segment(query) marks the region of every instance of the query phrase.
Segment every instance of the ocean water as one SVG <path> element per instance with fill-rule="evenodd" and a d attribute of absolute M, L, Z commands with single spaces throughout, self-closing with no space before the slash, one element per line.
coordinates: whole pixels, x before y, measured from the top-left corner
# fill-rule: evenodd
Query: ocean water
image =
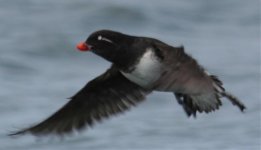
<path fill-rule="evenodd" d="M 260 1 L 256 0 L 247 1 L 231 0 L 222 1 L 206 0 L 142 0 L 113 0 L 109 1 L 105 0 L 14 0 L 10 1 L 0 0 L 0 102 L 0 150 L 69 150 L 73 149 L 112 150 L 172 150 L 176 149 L 187 150 L 261 150 L 261 134 L 260 115 L 261 111 L 260 64 Z M 36 123 L 46 118 L 67 102 L 66 98 L 72 96 L 89 81 L 104 72 L 111 64 L 91 53 L 81 53 L 75 50 L 76 43 L 85 40 L 90 33 L 100 29 L 110 29 L 129 34 L 154 37 L 172 45 L 184 45 L 187 52 L 197 59 L 210 73 L 218 75 L 225 85 L 226 89 L 232 92 L 244 102 L 247 107 L 246 113 L 242 113 L 228 101 L 224 101 L 221 109 L 213 113 L 198 115 L 196 119 L 187 117 L 171 93 L 165 93 L 155 92 L 149 96 L 145 102 L 125 113 L 104 121 L 91 129 L 85 130 L 80 133 L 63 139 L 50 137 L 38 138 L 28 135 L 17 138 L 11 138 L 6 135 L 10 132 Z"/>

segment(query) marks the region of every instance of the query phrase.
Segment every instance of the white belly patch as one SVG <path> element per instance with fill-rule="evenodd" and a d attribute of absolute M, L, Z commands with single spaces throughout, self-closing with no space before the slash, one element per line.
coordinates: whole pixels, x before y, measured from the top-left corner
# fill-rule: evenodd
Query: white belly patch
<path fill-rule="evenodd" d="M 126 78 L 135 83 L 143 87 L 148 87 L 160 77 L 161 66 L 161 62 L 157 59 L 154 53 L 151 49 L 148 49 L 143 55 L 135 68 L 132 72 L 128 73 L 121 71 L 121 72 Z"/>

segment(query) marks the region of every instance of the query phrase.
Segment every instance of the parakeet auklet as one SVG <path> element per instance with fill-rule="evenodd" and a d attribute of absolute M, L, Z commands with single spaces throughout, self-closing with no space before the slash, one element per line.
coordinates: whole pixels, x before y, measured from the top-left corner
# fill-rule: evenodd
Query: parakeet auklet
<path fill-rule="evenodd" d="M 139 103 L 145 100 L 147 95 L 154 91 L 159 91 L 172 92 L 175 96 L 177 101 L 184 109 L 188 116 L 196 116 L 196 113 L 206 112 L 207 113 L 218 109 L 222 105 L 221 98 L 226 98 L 243 111 L 246 107 L 237 98 L 225 90 L 221 82 L 217 77 L 206 72 L 190 55 L 186 54 L 183 47 L 176 47 L 172 46 L 153 38 L 132 36 L 117 32 L 108 30 L 101 30 L 93 33 L 88 37 L 86 41 L 78 44 L 77 48 L 82 51 L 90 51 L 107 60 L 113 65 L 104 73 L 91 81 L 77 93 L 71 97 L 69 102 L 54 114 L 42 122 L 31 127 L 9 134 L 14 135 L 29 133 L 36 135 L 54 134 L 61 135 L 72 132 L 74 130 L 79 130 L 85 127 L 89 127 L 103 119 L 122 112 Z"/>

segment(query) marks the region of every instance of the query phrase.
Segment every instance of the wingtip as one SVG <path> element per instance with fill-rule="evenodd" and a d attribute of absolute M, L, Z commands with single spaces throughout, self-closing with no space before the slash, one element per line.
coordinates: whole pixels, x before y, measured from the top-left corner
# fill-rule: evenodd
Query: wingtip
<path fill-rule="evenodd" d="M 246 113 L 245 112 L 247 108 L 243 105 L 239 106 L 239 107 L 242 113 Z"/>
<path fill-rule="evenodd" d="M 21 131 L 15 131 L 8 134 L 7 135 L 7 136 L 12 137 L 18 137 L 23 135 L 26 134 L 27 131 L 23 130 Z"/>

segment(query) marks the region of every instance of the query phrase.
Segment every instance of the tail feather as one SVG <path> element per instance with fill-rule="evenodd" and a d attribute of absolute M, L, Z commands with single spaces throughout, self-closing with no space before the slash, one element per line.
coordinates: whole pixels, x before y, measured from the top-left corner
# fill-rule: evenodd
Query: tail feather
<path fill-rule="evenodd" d="M 231 104 L 238 106 L 241 111 L 243 112 L 246 108 L 242 102 L 236 97 L 230 93 L 228 93 L 222 85 L 223 85 L 222 81 L 218 79 L 218 77 L 214 75 L 210 75 L 210 76 L 214 83 L 214 87 L 216 92 L 219 97 L 225 97 L 233 103 Z"/>
<path fill-rule="evenodd" d="M 225 91 L 225 89 L 221 80 L 219 80 L 217 76 L 211 75 L 210 74 L 210 78 L 211 78 L 213 82 L 214 91 L 213 93 L 201 94 L 194 95 L 179 93 L 174 93 L 177 100 L 179 104 L 183 106 L 183 108 L 189 118 L 192 114 L 195 118 L 197 112 L 201 113 L 203 112 L 208 113 L 217 110 L 222 105 L 221 98 L 225 97 L 235 105 L 239 107 L 239 109 L 243 112 L 246 108 L 242 102 L 237 98 L 231 94 Z"/>
<path fill-rule="evenodd" d="M 225 97 L 233 103 L 231 104 L 238 106 L 241 111 L 242 111 L 243 113 L 246 108 L 245 106 L 238 98 L 227 92 L 220 93 L 223 94 L 221 95 Z"/>

